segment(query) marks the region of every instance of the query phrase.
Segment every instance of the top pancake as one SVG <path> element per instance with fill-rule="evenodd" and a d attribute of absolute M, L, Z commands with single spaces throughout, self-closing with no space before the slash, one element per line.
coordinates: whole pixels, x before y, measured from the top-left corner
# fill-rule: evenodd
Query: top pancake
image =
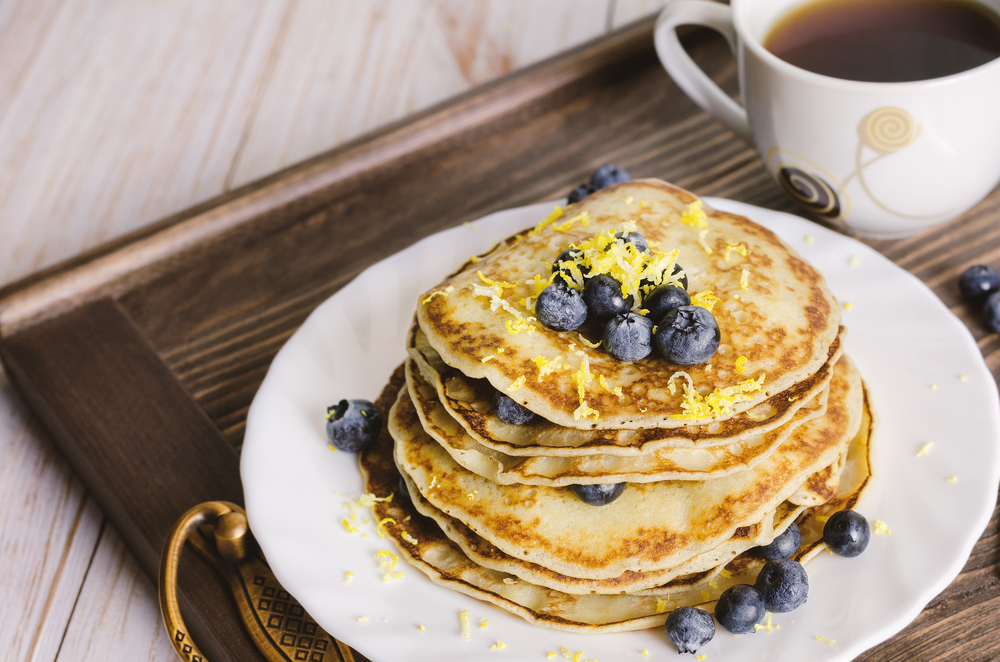
<path fill-rule="evenodd" d="M 697 196 L 657 180 L 637 180 L 604 189 L 567 208 L 558 219 L 462 273 L 457 274 L 420 296 L 416 312 L 420 328 L 444 362 L 472 378 L 484 378 L 523 405 L 557 425 L 585 429 L 676 427 L 706 424 L 727 419 L 808 378 L 827 361 L 829 348 L 837 334 L 841 312 L 821 275 L 772 233 L 743 217 L 707 209 L 707 231 L 681 221 L 682 215 Z M 555 332 L 534 319 L 532 304 L 540 289 L 532 279 L 538 274 L 543 285 L 550 275 L 552 262 L 571 244 L 578 244 L 603 231 L 621 231 L 625 222 L 634 221 L 638 232 L 665 252 L 678 249 L 677 262 L 685 269 L 691 294 L 710 291 L 719 299 L 712 310 L 721 330 L 721 346 L 707 363 L 682 369 L 654 354 L 638 362 L 619 362 L 594 344 L 601 331 L 586 325 L 577 332 Z M 703 395 L 762 377 L 761 385 L 735 404 L 693 419 L 685 415 L 685 399 L 690 405 L 694 390 Z M 543 374 L 546 365 L 563 367 Z M 745 269 L 747 289 L 741 286 Z"/>

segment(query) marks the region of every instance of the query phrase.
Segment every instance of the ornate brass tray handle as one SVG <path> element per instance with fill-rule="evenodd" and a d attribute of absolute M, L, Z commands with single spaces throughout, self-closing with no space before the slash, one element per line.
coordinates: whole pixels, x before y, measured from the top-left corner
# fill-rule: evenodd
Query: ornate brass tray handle
<path fill-rule="evenodd" d="M 177 598 L 177 574 L 180 557 L 186 541 L 211 564 L 227 583 L 234 598 L 245 626 L 255 644 L 270 662 L 355 662 L 355 658 L 348 647 L 332 638 L 313 621 L 299 603 L 280 586 L 267 566 L 258 555 L 248 525 L 245 510 L 230 502 L 212 501 L 191 508 L 172 527 L 165 542 L 158 575 L 160 610 L 167 633 L 178 655 L 186 662 L 208 662 L 204 655 L 195 644 L 183 621 Z"/>

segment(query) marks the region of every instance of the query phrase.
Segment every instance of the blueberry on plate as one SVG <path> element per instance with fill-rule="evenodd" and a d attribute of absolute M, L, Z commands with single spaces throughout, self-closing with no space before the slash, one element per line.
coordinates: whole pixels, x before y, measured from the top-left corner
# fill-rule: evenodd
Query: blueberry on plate
<path fill-rule="evenodd" d="M 608 274 L 598 274 L 587 281 L 583 295 L 583 299 L 586 305 L 588 319 L 602 323 L 617 315 L 624 314 L 630 310 L 634 301 L 632 294 L 625 298 L 622 294 L 622 286 L 620 282 Z"/>
<path fill-rule="evenodd" d="M 715 634 L 715 626 L 712 616 L 706 611 L 692 607 L 680 607 L 671 612 L 666 621 L 665 630 L 668 637 L 677 648 L 679 653 L 696 653 L 699 648 L 711 641 Z"/>
<path fill-rule="evenodd" d="M 613 358 L 623 361 L 637 361 L 649 355 L 652 350 L 652 334 L 653 322 L 647 318 L 631 312 L 616 316 L 609 320 L 605 326 L 603 337 L 604 346 L 606 350 Z"/>
<path fill-rule="evenodd" d="M 680 306 L 669 310 L 659 324 L 654 339 L 656 348 L 667 361 L 680 366 L 692 366 L 702 364 L 714 355 L 720 343 L 721 335 L 717 322 L 711 312 L 699 306 Z"/>
<path fill-rule="evenodd" d="M 961 274 L 959 281 L 959 288 L 962 296 L 967 302 L 977 303 L 985 299 L 994 292 L 1000 291 L 1000 273 L 992 266 L 979 264 L 970 267 Z"/>
<path fill-rule="evenodd" d="M 493 411 L 502 422 L 512 425 L 524 425 L 531 421 L 534 417 L 534 413 L 515 401 L 507 395 L 499 390 L 495 390 L 492 399 Z"/>
<path fill-rule="evenodd" d="M 793 523 L 782 533 L 778 536 L 768 545 L 759 547 L 759 554 L 766 560 L 771 561 L 789 559 L 798 551 L 801 543 L 801 534 L 797 524 Z"/>
<path fill-rule="evenodd" d="M 569 248 L 562 252 L 556 259 L 553 264 L 552 271 L 562 273 L 567 282 L 574 282 L 569 267 L 564 264 L 560 265 L 562 263 L 575 262 L 582 276 L 586 276 L 590 271 L 590 267 L 577 263 L 577 261 L 583 254 L 579 249 Z"/>
<path fill-rule="evenodd" d="M 666 313 L 671 309 L 683 306 L 691 306 L 690 296 L 685 289 L 677 285 L 660 285 L 647 294 L 642 303 L 642 307 L 647 310 L 647 317 L 651 320 L 662 320 Z"/>
<path fill-rule="evenodd" d="M 1000 332 L 1000 292 L 995 292 L 989 295 L 983 305 L 983 312 L 984 322 L 989 329 L 996 332 Z"/>
<path fill-rule="evenodd" d="M 587 318 L 588 313 L 587 306 L 579 292 L 570 288 L 563 282 L 555 282 L 544 289 L 539 296 L 535 306 L 535 312 L 539 320 L 549 328 L 558 331 L 570 331 L 580 327 Z"/>
<path fill-rule="evenodd" d="M 616 500 L 624 491 L 626 483 L 620 483 L 616 484 L 584 485 L 575 484 L 571 486 L 574 492 L 580 500 L 592 506 L 602 506 L 607 505 Z"/>
<path fill-rule="evenodd" d="M 720 597 L 715 608 L 715 618 L 722 627 L 734 634 L 741 634 L 755 632 L 755 626 L 765 615 L 766 609 L 763 599 L 754 587 L 744 584 L 737 584 L 726 590 Z"/>
<path fill-rule="evenodd" d="M 617 239 L 621 240 L 625 243 L 633 244 L 638 252 L 645 253 L 649 253 L 649 246 L 647 241 L 644 236 L 637 232 L 630 232 L 628 233 L 618 232 L 613 236 Z"/>
<path fill-rule="evenodd" d="M 632 176 L 624 169 L 615 165 L 608 164 L 602 166 L 595 171 L 590 180 L 590 185 L 594 190 L 598 190 L 619 183 L 630 181 Z"/>
<path fill-rule="evenodd" d="M 761 596 L 767 610 L 773 613 L 785 613 L 796 609 L 807 601 L 809 584 L 808 576 L 804 568 L 799 562 L 788 559 L 767 562 L 758 574 L 754 587 Z"/>
<path fill-rule="evenodd" d="M 568 196 L 568 203 L 572 204 L 576 203 L 590 195 L 594 190 L 589 184 L 583 184 L 578 186 L 571 191 Z"/>
<path fill-rule="evenodd" d="M 378 409 L 372 402 L 365 400 L 341 400 L 338 404 L 327 408 L 327 420 L 326 429 L 328 437 L 333 446 L 340 450 L 351 452 L 358 452 L 371 445 L 377 437 L 381 426 L 382 417 Z"/>
<path fill-rule="evenodd" d="M 680 287 L 687 291 L 688 287 L 688 278 L 681 265 L 675 264 L 671 273 L 672 276 L 679 273 L 681 274 L 678 280 Z M 653 281 L 649 279 L 643 279 L 640 284 L 640 290 L 644 292 L 648 292 L 652 290 L 654 285 Z M 666 277 L 661 285 L 665 285 L 667 279 Z M 651 317 L 652 320 L 657 318 Z"/>
<path fill-rule="evenodd" d="M 824 526 L 823 539 L 829 549 L 835 554 L 847 557 L 856 557 L 865 551 L 870 539 L 870 528 L 868 522 L 864 516 L 854 510 L 842 510 L 831 516 Z"/>

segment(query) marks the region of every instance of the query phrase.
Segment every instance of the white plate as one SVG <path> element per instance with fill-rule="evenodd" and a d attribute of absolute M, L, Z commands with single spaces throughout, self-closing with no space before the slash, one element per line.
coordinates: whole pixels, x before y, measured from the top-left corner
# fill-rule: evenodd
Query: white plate
<path fill-rule="evenodd" d="M 566 633 L 533 626 L 490 605 L 437 586 L 416 569 L 404 567 L 405 578 L 385 583 L 373 557 L 378 550 L 395 548 L 369 525 L 360 533 L 350 533 L 339 523 L 348 513 L 338 493 L 359 495 L 363 490 L 355 455 L 327 450 L 324 408 L 342 398 L 375 399 L 394 368 L 405 358 L 404 339 L 419 293 L 432 286 L 471 255 L 485 251 L 498 240 L 541 221 L 553 207 L 548 203 L 501 212 L 430 237 L 368 269 L 317 309 L 277 355 L 249 411 L 241 469 L 250 524 L 276 576 L 326 630 L 376 662 L 461 661 L 487 656 L 536 662 L 565 646 L 585 660 L 645 660 L 675 653 L 661 629 L 621 634 L 587 635 Z M 710 660 L 849 660 L 903 628 L 958 574 L 992 513 L 1000 478 L 1000 415 L 996 385 L 970 333 L 923 284 L 867 246 L 794 216 L 721 199 L 708 199 L 712 207 L 746 216 L 776 232 L 824 273 L 835 295 L 845 306 L 846 348 L 867 381 L 880 422 L 874 453 L 875 480 L 858 509 L 870 519 L 884 520 L 892 535 L 874 535 L 866 553 L 853 560 L 822 554 L 808 565 L 811 588 L 808 603 L 794 612 L 773 616 L 780 628 L 737 638 L 722 631 L 701 651 Z M 473 619 L 471 640 L 462 638 L 457 612 L 468 609 Z M 916 456 L 927 441 L 934 442 L 926 456 Z M 490 650 L 497 641 L 505 642 L 505 650 Z"/>

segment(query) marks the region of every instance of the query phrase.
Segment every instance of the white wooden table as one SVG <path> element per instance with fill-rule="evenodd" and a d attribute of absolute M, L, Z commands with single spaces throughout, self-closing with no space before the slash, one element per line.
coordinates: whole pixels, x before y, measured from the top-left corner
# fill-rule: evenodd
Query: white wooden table
<path fill-rule="evenodd" d="M 0 4 L 0 285 L 6 284 L 154 221 L 297 162 L 483 82 L 593 38 L 658 9 L 664 0 L 97 0 L 10 0 Z M 0 371 L 0 660 L 168 661 L 176 659 L 160 623 L 154 588 Z"/>

